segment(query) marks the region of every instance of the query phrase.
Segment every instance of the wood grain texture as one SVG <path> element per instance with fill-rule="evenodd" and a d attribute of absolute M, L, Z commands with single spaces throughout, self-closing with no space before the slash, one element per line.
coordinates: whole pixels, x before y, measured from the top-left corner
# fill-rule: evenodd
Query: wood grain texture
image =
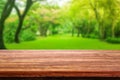
<path fill-rule="evenodd" d="M 120 77 L 120 53 L 119 49 L 118 51 L 105 51 L 99 50 L 101 51 L 89 50 L 79 50 L 71 51 L 63 50 L 65 51 L 55 50 L 51 50 L 47 51 L 41 50 L 42 51 L 36 50 L 23 51 L 25 50 L 16 51 L 6 51 L 2 50 L 4 51 L 0 51 L 0 77 Z"/>

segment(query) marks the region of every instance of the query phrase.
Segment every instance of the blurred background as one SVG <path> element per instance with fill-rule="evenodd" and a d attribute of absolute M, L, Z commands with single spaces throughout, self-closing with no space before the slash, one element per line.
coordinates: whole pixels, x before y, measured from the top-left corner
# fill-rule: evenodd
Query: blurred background
<path fill-rule="evenodd" d="M 65 49 L 84 50 L 120 50 L 120 0 L 15 0 L 15 3 L 11 3 L 12 7 L 11 13 L 8 18 L 6 18 L 4 25 L 4 29 L 2 29 L 2 21 L 4 16 L 1 14 L 6 14 L 5 9 L 6 11 L 5 6 L 10 4 L 10 1 L 7 5 L 8 0 L 1 0 L 0 3 L 0 25 L 2 31 L 3 31 L 3 35 L 1 32 L 0 39 L 4 41 L 0 41 L 0 48 L 3 49 L 3 42 L 4 44 L 4 48 L 7 49 L 13 50 L 14 49 L 41 49 L 57 49 L 61 50 Z"/>

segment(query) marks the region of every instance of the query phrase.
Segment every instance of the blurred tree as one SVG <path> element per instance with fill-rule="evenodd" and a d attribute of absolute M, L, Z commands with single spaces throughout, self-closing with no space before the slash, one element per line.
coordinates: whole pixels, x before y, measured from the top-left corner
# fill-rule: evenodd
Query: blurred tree
<path fill-rule="evenodd" d="M 16 4 L 14 6 L 17 12 L 19 18 L 19 22 L 17 30 L 15 34 L 15 42 L 18 43 L 20 42 L 19 37 L 20 32 L 22 28 L 24 20 L 29 10 L 33 3 L 33 1 L 31 0 L 27 0 L 26 2 L 26 6 L 22 14 L 21 11 Z"/>
<path fill-rule="evenodd" d="M 0 3 L 0 16 L 1 18 L 1 14 L 3 10 L 6 0 L 1 0 Z"/>
<path fill-rule="evenodd" d="M 23 12 L 21 14 L 21 9 L 17 6 L 19 5 L 14 5 L 15 9 L 17 12 L 17 14 L 19 18 L 19 22 L 17 30 L 15 34 L 15 41 L 16 43 L 20 43 L 20 41 L 19 36 L 22 29 L 23 24 L 26 16 L 31 7 L 32 7 L 33 3 L 37 2 L 38 1 L 46 1 L 44 0 L 25 0 L 27 1 L 23 0 L 26 4 L 26 5 Z"/>
<path fill-rule="evenodd" d="M 108 30 L 107 29 L 111 29 L 111 35 L 112 37 L 115 37 L 115 26 L 116 26 L 119 17 L 118 16 L 119 16 L 119 11 L 120 11 L 118 8 L 119 7 L 119 0 L 98 0 L 97 2 L 96 0 L 90 0 L 90 5 L 91 5 L 91 7 L 93 10 L 95 14 L 97 20 L 99 25 L 99 35 L 100 35 L 100 39 L 106 39 L 107 38 L 107 35 L 106 34 L 108 33 Z M 106 25 L 107 21 L 109 22 L 109 25 Z M 109 26 L 109 28 L 106 28 L 106 26 L 108 27 Z M 110 27 L 109 25 L 111 25 Z"/>
<path fill-rule="evenodd" d="M 7 0 L 7 2 L 5 4 L 1 13 L 0 22 L 0 49 L 6 49 L 4 42 L 3 36 L 3 32 L 5 27 L 4 25 L 6 20 L 9 16 L 13 8 L 15 1 L 16 0 Z"/>
<path fill-rule="evenodd" d="M 89 30 L 93 29 L 95 29 L 91 31 L 95 32 L 93 31 L 96 30 L 98 30 L 98 34 L 100 39 L 104 40 L 108 37 L 113 37 L 114 39 L 115 35 L 115 28 L 120 18 L 119 15 L 120 17 L 119 13 L 120 11 L 119 7 L 120 9 L 119 3 L 120 5 L 120 0 L 72 0 L 72 2 L 70 6 L 69 14 L 69 18 L 73 24 L 74 25 L 73 28 L 72 32 L 74 33 L 74 29 L 77 29 L 78 35 L 79 37 L 79 34 L 84 34 L 81 32 L 87 33 L 87 35 L 91 33 L 88 32 L 92 32 Z M 97 22 L 94 27 L 94 28 L 92 27 L 94 26 L 90 26 L 91 22 L 95 20 L 95 17 Z M 84 20 L 86 20 L 85 22 L 84 24 Z"/>
<path fill-rule="evenodd" d="M 48 5 L 44 4 L 46 5 L 38 4 L 37 4 L 33 6 L 31 10 L 31 14 L 33 14 L 30 16 L 34 16 L 34 20 L 36 21 L 36 24 L 38 24 L 39 28 L 38 27 L 40 34 L 40 36 L 47 36 L 47 32 L 48 33 L 52 35 L 56 34 L 59 32 L 55 29 L 59 26 L 59 18 L 60 20 L 58 13 L 59 15 L 60 8 L 58 6 Z"/>

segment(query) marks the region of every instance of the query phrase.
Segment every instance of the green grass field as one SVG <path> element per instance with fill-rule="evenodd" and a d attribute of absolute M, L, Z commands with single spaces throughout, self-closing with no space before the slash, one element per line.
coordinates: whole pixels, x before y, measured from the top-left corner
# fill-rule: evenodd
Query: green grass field
<path fill-rule="evenodd" d="M 76 50 L 120 50 L 120 44 L 112 44 L 105 42 L 103 42 L 97 39 L 80 38 L 76 37 L 58 37 L 54 36 L 56 37 L 39 38 L 36 40 L 35 41 L 23 42 L 19 44 L 14 44 L 16 43 L 10 44 L 6 44 L 7 48 L 11 50 L 16 49 L 14 50 L 18 49 L 16 50 L 22 49 L 29 50 L 27 49 L 34 50 L 40 50 L 38 49 L 42 50 L 49 49 L 49 50 L 53 49 L 58 50 L 63 50 L 67 49 L 67 50 L 71 49 Z"/>

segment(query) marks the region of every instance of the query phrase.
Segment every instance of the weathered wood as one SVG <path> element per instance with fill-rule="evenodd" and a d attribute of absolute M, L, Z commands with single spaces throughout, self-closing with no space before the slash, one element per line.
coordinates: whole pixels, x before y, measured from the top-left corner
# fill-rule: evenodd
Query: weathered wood
<path fill-rule="evenodd" d="M 81 50 L 69 51 L 63 50 L 65 51 L 56 50 L 58 51 L 53 50 L 45 51 L 44 50 L 40 51 L 34 51 L 30 50 L 24 51 L 0 51 L 0 77 L 120 77 L 120 51 L 105 51 L 99 50 L 101 51 L 87 50 Z"/>

